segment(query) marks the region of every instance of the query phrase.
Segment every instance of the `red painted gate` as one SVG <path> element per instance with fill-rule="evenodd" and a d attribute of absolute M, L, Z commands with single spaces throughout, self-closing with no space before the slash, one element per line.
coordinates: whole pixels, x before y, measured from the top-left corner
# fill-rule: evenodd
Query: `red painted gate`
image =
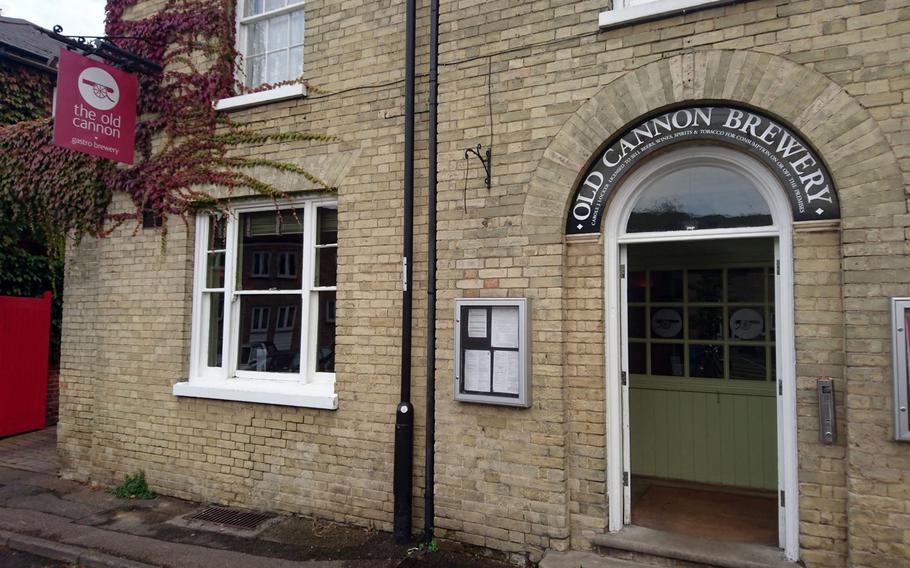
<path fill-rule="evenodd" d="M 49 338 L 50 328 L 51 292 L 45 292 L 42 298 L 29 298 L 0 296 L 0 437 L 42 428 L 45 424 Z"/>

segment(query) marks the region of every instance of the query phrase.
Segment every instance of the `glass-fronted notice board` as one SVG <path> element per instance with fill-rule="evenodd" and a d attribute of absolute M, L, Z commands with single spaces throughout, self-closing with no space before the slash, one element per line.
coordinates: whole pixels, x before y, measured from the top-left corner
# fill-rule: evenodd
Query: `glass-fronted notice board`
<path fill-rule="evenodd" d="M 892 298 L 891 304 L 892 318 L 892 343 L 894 393 L 895 439 L 901 441 L 910 441 L 910 298 Z"/>
<path fill-rule="evenodd" d="M 459 401 L 526 407 L 531 405 L 528 372 L 529 352 L 528 348 L 527 299 L 479 299 L 457 299 L 455 309 L 455 375 L 454 398 Z"/>

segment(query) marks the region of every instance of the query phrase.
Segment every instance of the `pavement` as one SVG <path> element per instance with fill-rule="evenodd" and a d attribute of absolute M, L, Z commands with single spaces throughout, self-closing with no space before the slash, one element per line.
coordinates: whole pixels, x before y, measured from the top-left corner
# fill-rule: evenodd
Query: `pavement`
<path fill-rule="evenodd" d="M 407 567 L 488 568 L 508 566 L 487 558 L 474 557 L 459 550 L 445 550 L 432 554 L 416 554 L 406 546 L 396 545 L 389 534 L 292 515 L 281 515 L 259 530 L 239 530 L 216 524 L 186 520 L 187 516 L 209 505 L 162 496 L 149 500 L 119 499 L 104 489 L 57 478 L 56 429 L 49 429 L 0 439 L 0 564 L 7 565 L 13 557 L 24 562 L 36 556 L 49 561 L 38 565 L 95 568 L 235 568 L 403 568 Z"/>

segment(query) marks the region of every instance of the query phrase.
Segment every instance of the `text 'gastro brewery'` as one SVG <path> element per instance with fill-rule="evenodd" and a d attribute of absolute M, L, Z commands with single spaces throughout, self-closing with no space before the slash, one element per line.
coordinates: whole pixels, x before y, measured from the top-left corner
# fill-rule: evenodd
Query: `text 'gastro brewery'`
<path fill-rule="evenodd" d="M 583 177 L 575 192 L 566 225 L 567 234 L 599 233 L 603 209 L 609 195 L 633 165 L 656 150 L 681 142 L 699 140 L 719 141 L 741 147 L 768 165 L 788 191 L 795 221 L 834 219 L 839 217 L 839 206 L 830 176 L 819 158 L 802 139 L 788 129 L 768 118 L 751 111 L 727 107 L 702 106 L 674 110 L 649 119 L 629 129 L 606 148 Z"/>

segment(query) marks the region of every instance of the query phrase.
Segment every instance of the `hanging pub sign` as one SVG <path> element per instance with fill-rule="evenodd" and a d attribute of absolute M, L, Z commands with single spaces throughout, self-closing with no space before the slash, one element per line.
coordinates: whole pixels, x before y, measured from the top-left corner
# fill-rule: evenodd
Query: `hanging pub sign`
<path fill-rule="evenodd" d="M 665 112 L 634 125 L 608 144 L 581 179 L 571 202 L 566 225 L 567 234 L 598 233 L 608 197 L 634 165 L 654 152 L 678 143 L 690 141 L 714 141 L 739 147 L 765 163 L 781 182 L 791 202 L 794 221 L 839 219 L 839 205 L 832 180 L 822 161 L 806 142 L 786 127 L 755 111 L 723 106 L 696 106 Z"/>
<path fill-rule="evenodd" d="M 133 164 L 138 82 L 135 76 L 108 65 L 71 52 L 61 48 L 58 70 L 54 128 L 54 145 L 129 164 Z"/>

